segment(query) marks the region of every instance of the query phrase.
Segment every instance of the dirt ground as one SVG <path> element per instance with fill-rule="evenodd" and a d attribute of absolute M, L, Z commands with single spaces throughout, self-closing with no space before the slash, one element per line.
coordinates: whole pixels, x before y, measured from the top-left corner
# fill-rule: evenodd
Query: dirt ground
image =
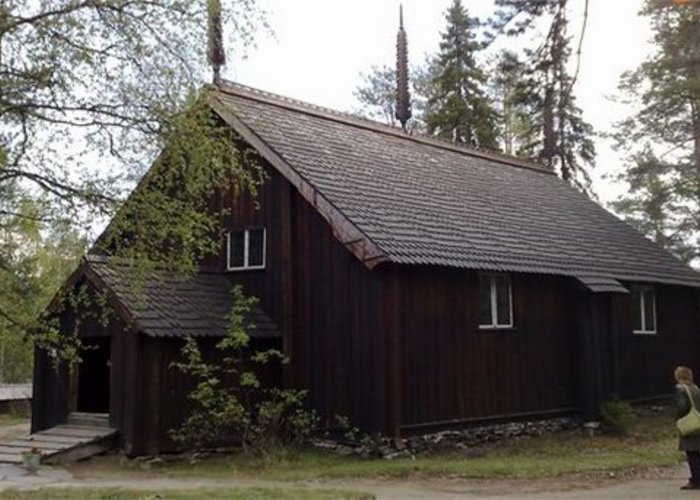
<path fill-rule="evenodd" d="M 13 425 L 5 426 L 0 426 L 0 440 L 4 440 L 12 438 L 17 437 L 23 436 L 29 433 L 30 424 L 27 422 Z"/>

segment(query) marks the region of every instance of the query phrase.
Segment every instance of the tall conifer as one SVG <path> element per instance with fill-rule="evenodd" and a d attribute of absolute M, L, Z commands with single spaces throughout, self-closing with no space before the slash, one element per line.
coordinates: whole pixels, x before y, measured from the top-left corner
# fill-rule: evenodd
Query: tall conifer
<path fill-rule="evenodd" d="M 525 52 L 527 70 L 523 75 L 523 84 L 526 90 L 519 93 L 521 101 L 516 104 L 528 107 L 532 118 L 530 135 L 536 140 L 522 147 L 519 154 L 538 159 L 548 165 L 570 183 L 587 190 L 590 184 L 588 168 L 593 166 L 595 151 L 592 139 L 594 129 L 583 119 L 581 109 L 577 107 L 573 90 L 576 76 L 569 73 L 569 65 L 572 53 L 567 14 L 569 6 L 568 0 L 495 0 L 498 9 L 492 24 L 496 34 L 504 34 L 510 36 L 522 36 L 535 28 L 542 20 L 546 20 L 547 31 L 539 44 Z"/>
<path fill-rule="evenodd" d="M 486 94 L 485 88 L 487 78 L 483 70 L 479 67 L 476 57 L 480 45 L 476 38 L 476 31 L 480 25 L 478 20 L 470 16 L 460 0 L 454 0 L 446 14 L 446 28 L 442 35 L 439 52 L 435 60 L 434 69 L 425 116 L 426 125 L 428 132 L 456 143 L 487 149 L 497 149 L 496 114 Z"/>
<path fill-rule="evenodd" d="M 647 0 L 641 14 L 650 18 L 656 51 L 634 71 L 623 75 L 620 87 L 625 96 L 639 105 L 639 111 L 633 116 L 619 124 L 617 136 L 619 146 L 630 153 L 630 159 L 621 177 L 630 186 L 629 190 L 614 206 L 629 222 L 683 259 L 691 261 L 700 256 L 700 2 L 678 2 L 662 0 Z"/>

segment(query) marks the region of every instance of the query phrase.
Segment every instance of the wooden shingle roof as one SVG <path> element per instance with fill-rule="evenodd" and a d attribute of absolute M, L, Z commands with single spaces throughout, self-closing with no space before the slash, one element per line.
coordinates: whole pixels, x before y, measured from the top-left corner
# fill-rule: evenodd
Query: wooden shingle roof
<path fill-rule="evenodd" d="M 512 157 L 471 150 L 422 136 L 408 136 L 399 129 L 231 83 L 224 83 L 212 92 L 211 104 L 216 112 L 294 185 L 331 225 L 336 237 L 371 268 L 382 262 L 416 265 L 435 265 L 484 270 L 540 273 L 700 286 L 699 274 L 541 166 Z"/>
<path fill-rule="evenodd" d="M 138 332 L 154 337 L 220 337 L 225 335 L 232 306 L 232 283 L 223 275 L 201 273 L 190 276 L 184 276 L 171 271 L 162 270 L 136 271 L 124 262 L 90 254 L 78 270 L 78 276 L 84 276 L 99 288 L 106 289 L 118 303 L 120 311 L 129 316 L 125 319 Z M 249 322 L 256 326 L 249 333 L 251 337 L 268 338 L 279 337 L 280 333 L 272 320 L 260 308 L 252 309 Z"/>

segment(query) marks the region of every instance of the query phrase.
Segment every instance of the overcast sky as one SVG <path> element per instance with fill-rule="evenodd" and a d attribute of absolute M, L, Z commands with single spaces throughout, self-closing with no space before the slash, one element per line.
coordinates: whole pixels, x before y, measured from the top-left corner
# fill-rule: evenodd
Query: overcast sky
<path fill-rule="evenodd" d="M 403 3 L 410 58 L 415 63 L 423 61 L 426 55 L 437 50 L 441 32 L 445 26 L 444 12 L 452 0 L 292 0 L 257 0 L 265 11 L 275 37 L 261 33 L 257 40 L 257 48 L 249 48 L 246 60 L 239 54 L 229 54 L 230 63 L 225 69 L 225 76 L 241 83 L 338 110 L 351 111 L 358 107 L 353 93 L 360 81 L 360 72 L 366 72 L 373 64 L 394 64 L 399 3 Z M 590 0 L 590 9 L 580 73 L 575 92 L 584 111 L 584 117 L 600 132 L 610 131 L 613 123 L 626 115 L 629 110 L 622 105 L 611 102 L 609 98 L 615 94 L 619 77 L 623 71 L 635 68 L 650 51 L 648 21 L 637 16 L 643 0 Z M 593 187 L 604 202 L 614 199 L 621 190 L 602 176 L 615 172 L 622 160 L 602 138 L 596 143 L 599 152 Z M 484 18 L 493 11 L 492 0 L 462 0 L 471 13 Z M 572 0 L 571 34 L 576 42 L 580 29 L 583 0 Z M 500 43 L 516 48 L 523 43 L 515 39 L 507 39 Z"/>

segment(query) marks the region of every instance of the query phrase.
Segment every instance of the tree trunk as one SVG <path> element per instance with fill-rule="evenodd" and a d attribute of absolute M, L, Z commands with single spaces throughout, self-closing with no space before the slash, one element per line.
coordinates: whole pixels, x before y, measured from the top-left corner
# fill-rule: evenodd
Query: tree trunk
<path fill-rule="evenodd" d="M 694 140 L 693 147 L 693 157 L 695 170 L 700 179 L 700 105 L 695 106 L 693 129 Z"/>
<path fill-rule="evenodd" d="M 543 109 L 543 141 L 544 139 L 543 155 L 549 168 L 553 168 L 553 159 L 556 153 L 556 142 L 554 122 L 554 89 L 549 85 L 545 91 L 545 95 Z"/>
<path fill-rule="evenodd" d="M 695 200 L 698 207 L 700 210 L 700 102 L 691 102 L 691 113 L 693 137 L 693 154 L 692 158 L 694 178 L 695 183 L 694 188 L 695 196 Z M 700 78 L 697 79 L 700 83 Z"/>

